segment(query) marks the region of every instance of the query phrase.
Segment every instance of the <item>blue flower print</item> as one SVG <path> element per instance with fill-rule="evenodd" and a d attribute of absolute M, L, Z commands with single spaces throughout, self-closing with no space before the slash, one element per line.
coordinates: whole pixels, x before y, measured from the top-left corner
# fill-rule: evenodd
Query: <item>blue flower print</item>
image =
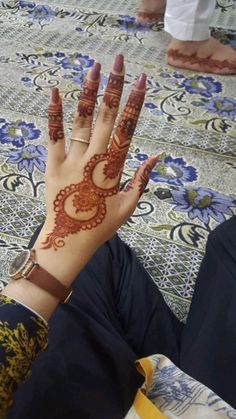
<path fill-rule="evenodd" d="M 99 85 L 101 90 L 104 90 L 106 88 L 108 80 L 108 76 L 102 73 L 101 72 L 100 79 L 100 85 Z"/>
<path fill-rule="evenodd" d="M 23 121 L 18 121 L 14 122 L 8 122 L 1 126 L 0 129 L 0 142 L 3 144 L 10 143 L 17 147 L 21 147 L 25 145 L 25 140 L 34 140 L 39 138 L 41 133 L 41 131 L 40 130 L 36 128 L 34 123 L 27 123 Z"/>
<path fill-rule="evenodd" d="M 140 163 L 138 161 L 134 160 L 127 160 L 126 163 L 128 167 L 134 170 L 136 170 L 140 165 Z"/>
<path fill-rule="evenodd" d="M 142 162 L 148 159 L 148 155 L 143 153 L 139 153 L 135 155 L 136 159 L 141 162 Z"/>
<path fill-rule="evenodd" d="M 79 84 L 81 87 L 83 84 L 87 73 L 86 71 L 82 71 L 78 73 L 66 74 L 62 77 L 65 79 L 70 79 L 74 82 L 72 83 Z"/>
<path fill-rule="evenodd" d="M 145 105 L 144 106 L 149 109 L 155 109 L 158 107 L 153 103 L 145 103 Z"/>
<path fill-rule="evenodd" d="M 35 7 L 35 3 L 25 1 L 21 0 L 19 2 L 19 6 L 22 8 L 29 8 L 31 9 Z"/>
<path fill-rule="evenodd" d="M 161 89 L 161 87 L 159 83 L 155 81 L 148 79 L 147 82 L 147 91 L 150 90 L 153 92 L 151 93 L 158 93 Z"/>
<path fill-rule="evenodd" d="M 52 21 L 55 15 L 55 13 L 49 6 L 37 4 L 39 5 L 35 6 L 33 10 L 29 12 L 28 17 L 34 21 L 39 22 L 37 23 L 42 23 L 43 21 L 50 22 Z"/>
<path fill-rule="evenodd" d="M 161 72 L 160 74 L 159 72 L 159 76 L 163 78 L 167 78 L 166 79 L 171 77 L 169 73 L 165 72 Z"/>
<path fill-rule="evenodd" d="M 120 19 L 118 21 L 119 25 L 119 29 L 128 32 L 135 32 L 140 31 L 145 32 L 149 30 L 149 28 L 147 25 L 143 25 L 137 22 L 136 21 L 135 17 L 134 17 L 127 15 L 120 15 Z"/>
<path fill-rule="evenodd" d="M 158 116 L 163 115 L 163 112 L 159 110 L 155 104 L 153 103 L 145 103 L 144 107 L 150 110 L 150 111 L 153 115 Z"/>
<path fill-rule="evenodd" d="M 173 77 L 174 77 L 178 79 L 184 78 L 184 75 L 180 73 L 173 73 Z"/>
<path fill-rule="evenodd" d="M 236 100 L 232 98 L 216 96 L 216 97 L 212 98 L 209 102 L 204 104 L 205 109 L 218 115 L 223 118 L 224 117 L 232 120 L 235 118 L 236 114 Z"/>
<path fill-rule="evenodd" d="M 175 204 L 174 211 L 186 212 L 191 220 L 195 219 L 199 220 L 207 226 L 212 218 L 219 223 L 223 222 L 226 219 L 225 216 L 226 215 L 232 216 L 233 214 L 231 207 L 236 207 L 236 199 L 230 196 L 225 195 L 214 191 L 208 188 L 197 188 L 199 187 L 185 188 L 184 187 L 171 191 L 172 198 L 171 204 Z"/>
<path fill-rule="evenodd" d="M 19 170 L 22 171 L 24 168 L 27 172 L 32 174 L 35 166 L 40 172 L 45 172 L 45 162 L 47 154 L 46 149 L 41 145 L 33 146 L 35 145 L 29 145 L 20 149 L 11 150 L 3 154 L 8 157 L 6 163 L 17 164 Z"/>
<path fill-rule="evenodd" d="M 184 373 L 176 377 L 176 366 L 168 366 L 164 367 L 158 371 L 158 378 L 151 388 L 148 393 L 148 397 L 151 400 L 158 396 L 163 398 L 164 403 L 170 403 L 174 401 L 178 401 L 180 402 L 189 398 L 191 399 L 192 391 L 191 387 L 188 382 Z"/>
<path fill-rule="evenodd" d="M 171 185 L 183 185 L 184 182 L 194 182 L 197 178 L 197 174 L 196 169 L 192 166 L 187 166 L 185 161 L 181 158 L 172 158 L 171 156 L 167 156 L 162 162 L 158 162 L 151 173 L 150 178 L 155 182 L 160 182 L 167 183 Z"/>
<path fill-rule="evenodd" d="M 20 79 L 24 82 L 28 82 L 32 80 L 28 77 L 23 77 Z"/>
<path fill-rule="evenodd" d="M 61 52 L 57 52 L 56 51 L 55 56 L 59 58 L 65 57 L 65 53 Z"/>
<path fill-rule="evenodd" d="M 157 182 L 166 183 L 171 185 L 182 186 L 184 182 L 194 182 L 197 178 L 197 173 L 196 169 L 192 166 L 187 166 L 186 162 L 181 158 L 174 158 L 170 156 L 166 156 L 163 161 L 157 163 L 153 169 L 151 173 L 150 178 L 152 181 Z M 148 159 L 148 155 L 143 153 L 137 153 L 134 157 L 141 163 Z M 139 167 L 133 163 L 131 165 L 131 161 L 134 162 L 134 160 L 129 160 L 127 163 L 129 167 Z"/>
<path fill-rule="evenodd" d="M 205 97 L 209 98 L 212 97 L 213 92 L 214 93 L 218 93 L 222 91 L 222 84 L 214 79 L 213 77 L 209 76 L 197 76 L 189 78 L 188 78 L 183 81 L 181 86 L 185 88 L 188 93 L 193 94 L 198 94 Z"/>
<path fill-rule="evenodd" d="M 81 71 L 88 68 L 92 66 L 94 62 L 95 61 L 88 56 L 80 54 L 81 53 L 77 53 L 63 58 L 60 62 L 61 66 L 65 69 L 71 69 L 75 71 Z"/>

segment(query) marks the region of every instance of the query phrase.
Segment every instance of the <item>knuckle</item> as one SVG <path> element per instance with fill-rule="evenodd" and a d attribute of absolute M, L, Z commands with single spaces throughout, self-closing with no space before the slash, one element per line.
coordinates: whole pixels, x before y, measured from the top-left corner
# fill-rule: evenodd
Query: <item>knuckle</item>
<path fill-rule="evenodd" d="M 91 118 L 87 117 L 80 117 L 80 116 L 76 118 L 75 123 L 77 127 L 82 128 L 90 128 L 91 126 Z"/>
<path fill-rule="evenodd" d="M 102 107 L 99 111 L 98 116 L 100 120 L 104 123 L 114 123 L 117 113 L 114 109 L 110 109 L 106 107 Z"/>

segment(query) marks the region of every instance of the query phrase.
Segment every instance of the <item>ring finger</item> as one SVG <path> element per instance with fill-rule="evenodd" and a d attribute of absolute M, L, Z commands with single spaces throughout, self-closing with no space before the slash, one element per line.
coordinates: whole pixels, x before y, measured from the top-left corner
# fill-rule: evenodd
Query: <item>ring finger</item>
<path fill-rule="evenodd" d="M 94 131 L 91 140 L 91 148 L 94 152 L 103 153 L 107 151 L 107 148 L 117 115 L 118 111 L 123 88 L 124 80 L 124 59 L 123 55 L 119 54 L 115 58 L 112 66 L 112 70 L 109 76 L 106 89 L 104 94 L 103 101 L 99 109 L 98 114 L 96 121 Z"/>
<path fill-rule="evenodd" d="M 69 153 L 75 155 L 77 159 L 77 154 L 83 152 L 87 149 L 90 139 L 93 119 L 93 115 L 96 101 L 97 93 L 99 85 L 101 64 L 95 63 L 88 73 L 86 78 L 80 98 L 78 104 L 77 110 L 75 114 L 72 128 L 71 143 Z"/>

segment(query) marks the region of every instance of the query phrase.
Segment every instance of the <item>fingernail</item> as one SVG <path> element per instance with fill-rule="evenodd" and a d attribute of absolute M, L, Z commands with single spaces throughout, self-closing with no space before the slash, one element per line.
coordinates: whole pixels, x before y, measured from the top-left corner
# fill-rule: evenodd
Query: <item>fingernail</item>
<path fill-rule="evenodd" d="M 152 170 L 156 164 L 157 163 L 161 161 L 159 157 L 160 156 L 153 156 L 152 159 L 151 164 Z"/>
<path fill-rule="evenodd" d="M 146 86 L 146 81 L 147 77 L 145 73 L 141 73 L 141 74 L 135 84 L 135 87 L 139 90 L 144 90 Z"/>
<path fill-rule="evenodd" d="M 115 58 L 112 68 L 116 73 L 121 73 L 123 69 L 124 65 L 124 56 L 122 54 L 118 54 Z"/>
<path fill-rule="evenodd" d="M 93 65 L 91 72 L 90 77 L 92 81 L 97 81 L 99 78 L 101 68 L 101 64 L 97 62 Z"/>
<path fill-rule="evenodd" d="M 57 87 L 53 87 L 51 90 L 51 103 L 57 104 L 59 102 L 60 98 L 59 93 L 59 89 Z"/>

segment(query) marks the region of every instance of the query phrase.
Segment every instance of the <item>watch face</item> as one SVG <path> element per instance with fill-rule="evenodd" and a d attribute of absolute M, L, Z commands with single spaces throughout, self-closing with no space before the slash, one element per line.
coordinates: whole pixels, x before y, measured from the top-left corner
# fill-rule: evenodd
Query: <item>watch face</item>
<path fill-rule="evenodd" d="M 29 259 L 30 255 L 30 251 L 28 250 L 24 250 L 26 251 L 23 251 L 13 260 L 11 265 L 9 269 L 9 276 L 11 276 L 11 277 L 15 275 L 24 268 L 25 265 Z"/>

